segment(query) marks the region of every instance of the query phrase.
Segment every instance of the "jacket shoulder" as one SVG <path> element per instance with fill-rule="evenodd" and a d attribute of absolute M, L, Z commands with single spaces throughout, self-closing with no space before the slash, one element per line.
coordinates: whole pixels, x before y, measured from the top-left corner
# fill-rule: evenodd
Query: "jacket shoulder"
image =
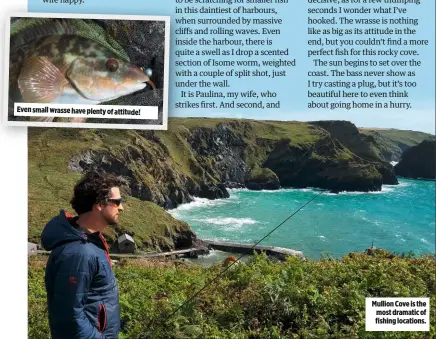
<path fill-rule="evenodd" d="M 84 262 L 93 263 L 97 265 L 99 257 L 97 252 L 95 248 L 92 244 L 84 242 L 71 242 L 59 246 L 52 251 L 51 255 L 50 255 L 55 262 L 67 261 L 74 262 Z"/>

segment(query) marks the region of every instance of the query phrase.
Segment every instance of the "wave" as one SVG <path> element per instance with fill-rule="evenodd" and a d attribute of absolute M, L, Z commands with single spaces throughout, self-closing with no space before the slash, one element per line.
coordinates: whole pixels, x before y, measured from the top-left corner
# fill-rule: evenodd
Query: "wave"
<path fill-rule="evenodd" d="M 206 198 L 197 198 L 197 197 L 191 202 L 179 205 L 177 208 L 168 211 L 168 213 L 172 214 L 172 215 L 176 214 L 181 211 L 186 211 L 199 208 L 210 207 L 225 204 L 231 201 L 227 201 L 229 200 L 234 200 L 238 198 L 229 199 L 231 198 L 226 199 L 222 199 L 210 200 Z"/>
<path fill-rule="evenodd" d="M 398 185 L 383 185 L 381 189 L 381 191 L 371 191 L 367 192 L 357 191 L 342 191 L 338 193 L 326 193 L 323 195 L 331 196 L 356 195 L 363 195 L 386 194 L 391 192 L 395 190 L 395 186 L 400 186 Z"/>
<path fill-rule="evenodd" d="M 298 192 L 314 192 L 318 189 L 314 188 L 281 188 L 283 189 L 273 190 L 262 190 L 258 192 L 265 193 L 279 193 Z"/>
<path fill-rule="evenodd" d="M 318 192 L 323 191 L 323 189 L 311 187 L 306 187 L 308 188 L 282 188 L 274 190 L 270 190 L 266 189 L 262 190 L 250 190 L 246 188 L 242 188 L 228 189 L 229 192 L 236 193 L 240 192 L 261 193 L 278 193 L 299 192 Z"/>
<path fill-rule="evenodd" d="M 216 218 L 196 218 L 191 220 L 195 221 L 202 222 L 215 225 L 225 225 L 225 226 L 229 225 L 237 228 L 241 227 L 245 225 L 249 225 L 258 223 L 257 221 L 251 218 L 238 218 L 226 217 L 222 218 L 218 217 Z"/>
<path fill-rule="evenodd" d="M 332 193 L 325 189 L 309 187 L 307 188 L 289 188 L 274 190 L 261 190 L 259 191 L 249 190 L 245 188 L 243 189 L 232 189 L 232 193 L 244 192 L 248 192 L 256 194 L 262 193 L 271 194 L 292 193 L 292 192 L 296 193 L 301 192 L 309 193 L 318 194 L 322 192 L 327 196 L 350 195 L 354 195 L 377 194 L 385 194 L 394 191 L 398 187 L 405 187 L 410 185 L 405 183 L 401 183 L 398 185 L 383 185 L 380 191 L 360 192 L 362 191 L 342 191 L 338 193 Z"/>
<path fill-rule="evenodd" d="M 372 191 L 368 192 L 354 191 L 342 191 L 338 193 L 332 193 L 325 189 L 311 187 L 303 188 L 283 188 L 276 190 L 250 190 L 246 188 L 242 188 L 228 189 L 229 193 L 247 192 L 254 193 L 274 193 L 278 194 L 280 193 L 299 192 L 303 192 L 316 193 L 325 192 L 324 195 L 332 196 L 345 195 L 354 195 L 377 194 L 385 194 L 393 191 L 398 188 L 401 188 L 410 186 L 410 183 L 402 182 L 400 181 L 398 185 L 382 185 L 381 191 Z"/>
<path fill-rule="evenodd" d="M 202 237 L 201 239 L 205 240 L 206 241 L 216 241 L 229 242 L 242 243 L 246 243 L 247 241 L 251 241 L 251 239 L 243 240 L 236 239 L 234 238 L 229 238 L 220 236 L 216 236 L 214 237 Z M 218 252 L 222 252 L 224 251 L 217 250 L 213 250 Z"/>
<path fill-rule="evenodd" d="M 235 192 L 252 191 L 247 188 L 227 188 L 227 191 L 230 193 Z"/>
<path fill-rule="evenodd" d="M 399 184 L 397 185 L 390 185 L 388 186 L 397 187 L 406 187 L 411 186 L 411 183 L 409 182 L 407 182 L 399 180 Z"/>
<path fill-rule="evenodd" d="M 219 250 L 211 249 L 210 249 L 208 254 L 201 255 L 203 256 L 201 257 L 207 258 L 216 257 L 223 253 L 226 253 L 224 252 Z"/>

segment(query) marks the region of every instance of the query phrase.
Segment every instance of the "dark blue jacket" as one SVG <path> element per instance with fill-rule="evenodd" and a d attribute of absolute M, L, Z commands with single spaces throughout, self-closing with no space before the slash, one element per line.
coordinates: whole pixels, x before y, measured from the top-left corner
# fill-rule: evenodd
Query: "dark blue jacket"
<path fill-rule="evenodd" d="M 47 294 L 50 330 L 53 339 L 117 339 L 120 327 L 120 315 L 117 283 L 111 267 L 107 244 L 101 233 L 86 234 L 75 227 L 74 219 L 62 210 L 59 215 L 53 218 L 45 227 L 41 236 L 41 242 L 43 247 L 51 252 L 46 268 L 45 282 Z"/>

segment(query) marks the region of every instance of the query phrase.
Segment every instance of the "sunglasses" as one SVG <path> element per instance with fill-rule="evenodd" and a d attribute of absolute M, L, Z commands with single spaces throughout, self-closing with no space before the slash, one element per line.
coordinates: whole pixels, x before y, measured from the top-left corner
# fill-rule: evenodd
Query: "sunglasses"
<path fill-rule="evenodd" d="M 117 198 L 119 199 L 107 199 L 107 202 L 111 202 L 115 204 L 116 206 L 120 206 L 122 202 L 122 198 Z"/>

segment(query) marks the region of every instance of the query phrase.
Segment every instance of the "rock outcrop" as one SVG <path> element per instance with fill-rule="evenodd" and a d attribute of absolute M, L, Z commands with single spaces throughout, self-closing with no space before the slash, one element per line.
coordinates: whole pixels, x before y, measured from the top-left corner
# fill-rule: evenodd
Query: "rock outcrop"
<path fill-rule="evenodd" d="M 83 145 L 86 150 L 75 154 L 69 159 L 69 170 L 81 173 L 92 168 L 98 168 L 124 176 L 129 188 L 128 194 L 141 200 L 153 202 L 167 209 L 175 208 L 180 204 L 192 201 L 194 197 L 213 199 L 229 197 L 226 188 L 245 187 L 253 190 L 276 189 L 283 187 L 316 187 L 328 189 L 334 192 L 343 191 L 371 191 L 380 190 L 382 184 L 398 184 L 392 165 L 380 159 L 374 138 L 361 134 L 353 124 L 345 121 L 324 121 L 308 123 L 266 122 L 224 119 L 171 119 L 169 131 L 156 132 L 150 131 L 110 131 L 122 142 L 123 147 L 97 149 L 87 142 Z M 96 131 L 93 139 L 107 145 L 108 132 Z"/>
<path fill-rule="evenodd" d="M 436 151 L 436 141 L 426 140 L 416 146 L 412 147 L 405 151 L 399 163 L 395 167 L 396 174 L 400 176 L 417 179 L 417 178 L 430 179 L 436 179 L 435 163 L 436 159 L 435 155 Z"/>
<path fill-rule="evenodd" d="M 393 170 L 392 166 L 383 156 L 376 139 L 371 135 L 367 135 L 360 132 L 355 125 L 347 121 L 320 121 L 312 123 L 321 127 L 327 131 L 343 145 L 356 155 L 367 161 L 375 166 L 377 171 L 381 174 L 383 184 L 394 185 L 398 184 L 398 181 Z"/>
<path fill-rule="evenodd" d="M 252 170 L 247 179 L 245 183 L 246 188 L 253 190 L 276 190 L 280 188 L 280 181 L 276 174 L 272 170 L 268 168 L 257 168 Z"/>
<path fill-rule="evenodd" d="M 380 157 L 387 162 L 399 162 L 403 153 L 409 148 L 418 144 L 425 140 L 435 140 L 434 136 L 427 133 L 415 131 L 406 130 L 375 128 L 359 128 L 359 133 L 372 137 L 376 144 Z"/>
<path fill-rule="evenodd" d="M 84 172 L 91 169 L 97 169 L 123 176 L 125 182 L 124 195 L 134 198 L 129 203 L 133 211 L 144 211 L 139 216 L 126 212 L 125 228 L 117 231 L 131 234 L 140 243 L 147 247 L 165 249 L 195 244 L 197 240 L 189 225 L 179 224 L 165 212 L 198 197 L 213 199 L 230 197 L 227 189 L 244 187 L 254 190 L 271 190 L 289 187 L 299 188 L 312 187 L 327 189 L 333 192 L 348 191 L 376 191 L 381 189 L 382 184 L 396 184 L 397 180 L 392 166 L 381 158 L 373 137 L 364 135 L 351 123 L 338 121 L 305 123 L 299 122 L 280 122 L 227 119 L 179 118 L 169 120 L 169 129 L 165 131 L 69 129 L 29 129 L 29 179 L 30 209 L 32 229 L 43 223 L 48 213 L 38 205 L 38 199 L 32 201 L 31 196 L 48 196 L 53 209 L 64 208 L 68 203 L 73 185 Z"/>

